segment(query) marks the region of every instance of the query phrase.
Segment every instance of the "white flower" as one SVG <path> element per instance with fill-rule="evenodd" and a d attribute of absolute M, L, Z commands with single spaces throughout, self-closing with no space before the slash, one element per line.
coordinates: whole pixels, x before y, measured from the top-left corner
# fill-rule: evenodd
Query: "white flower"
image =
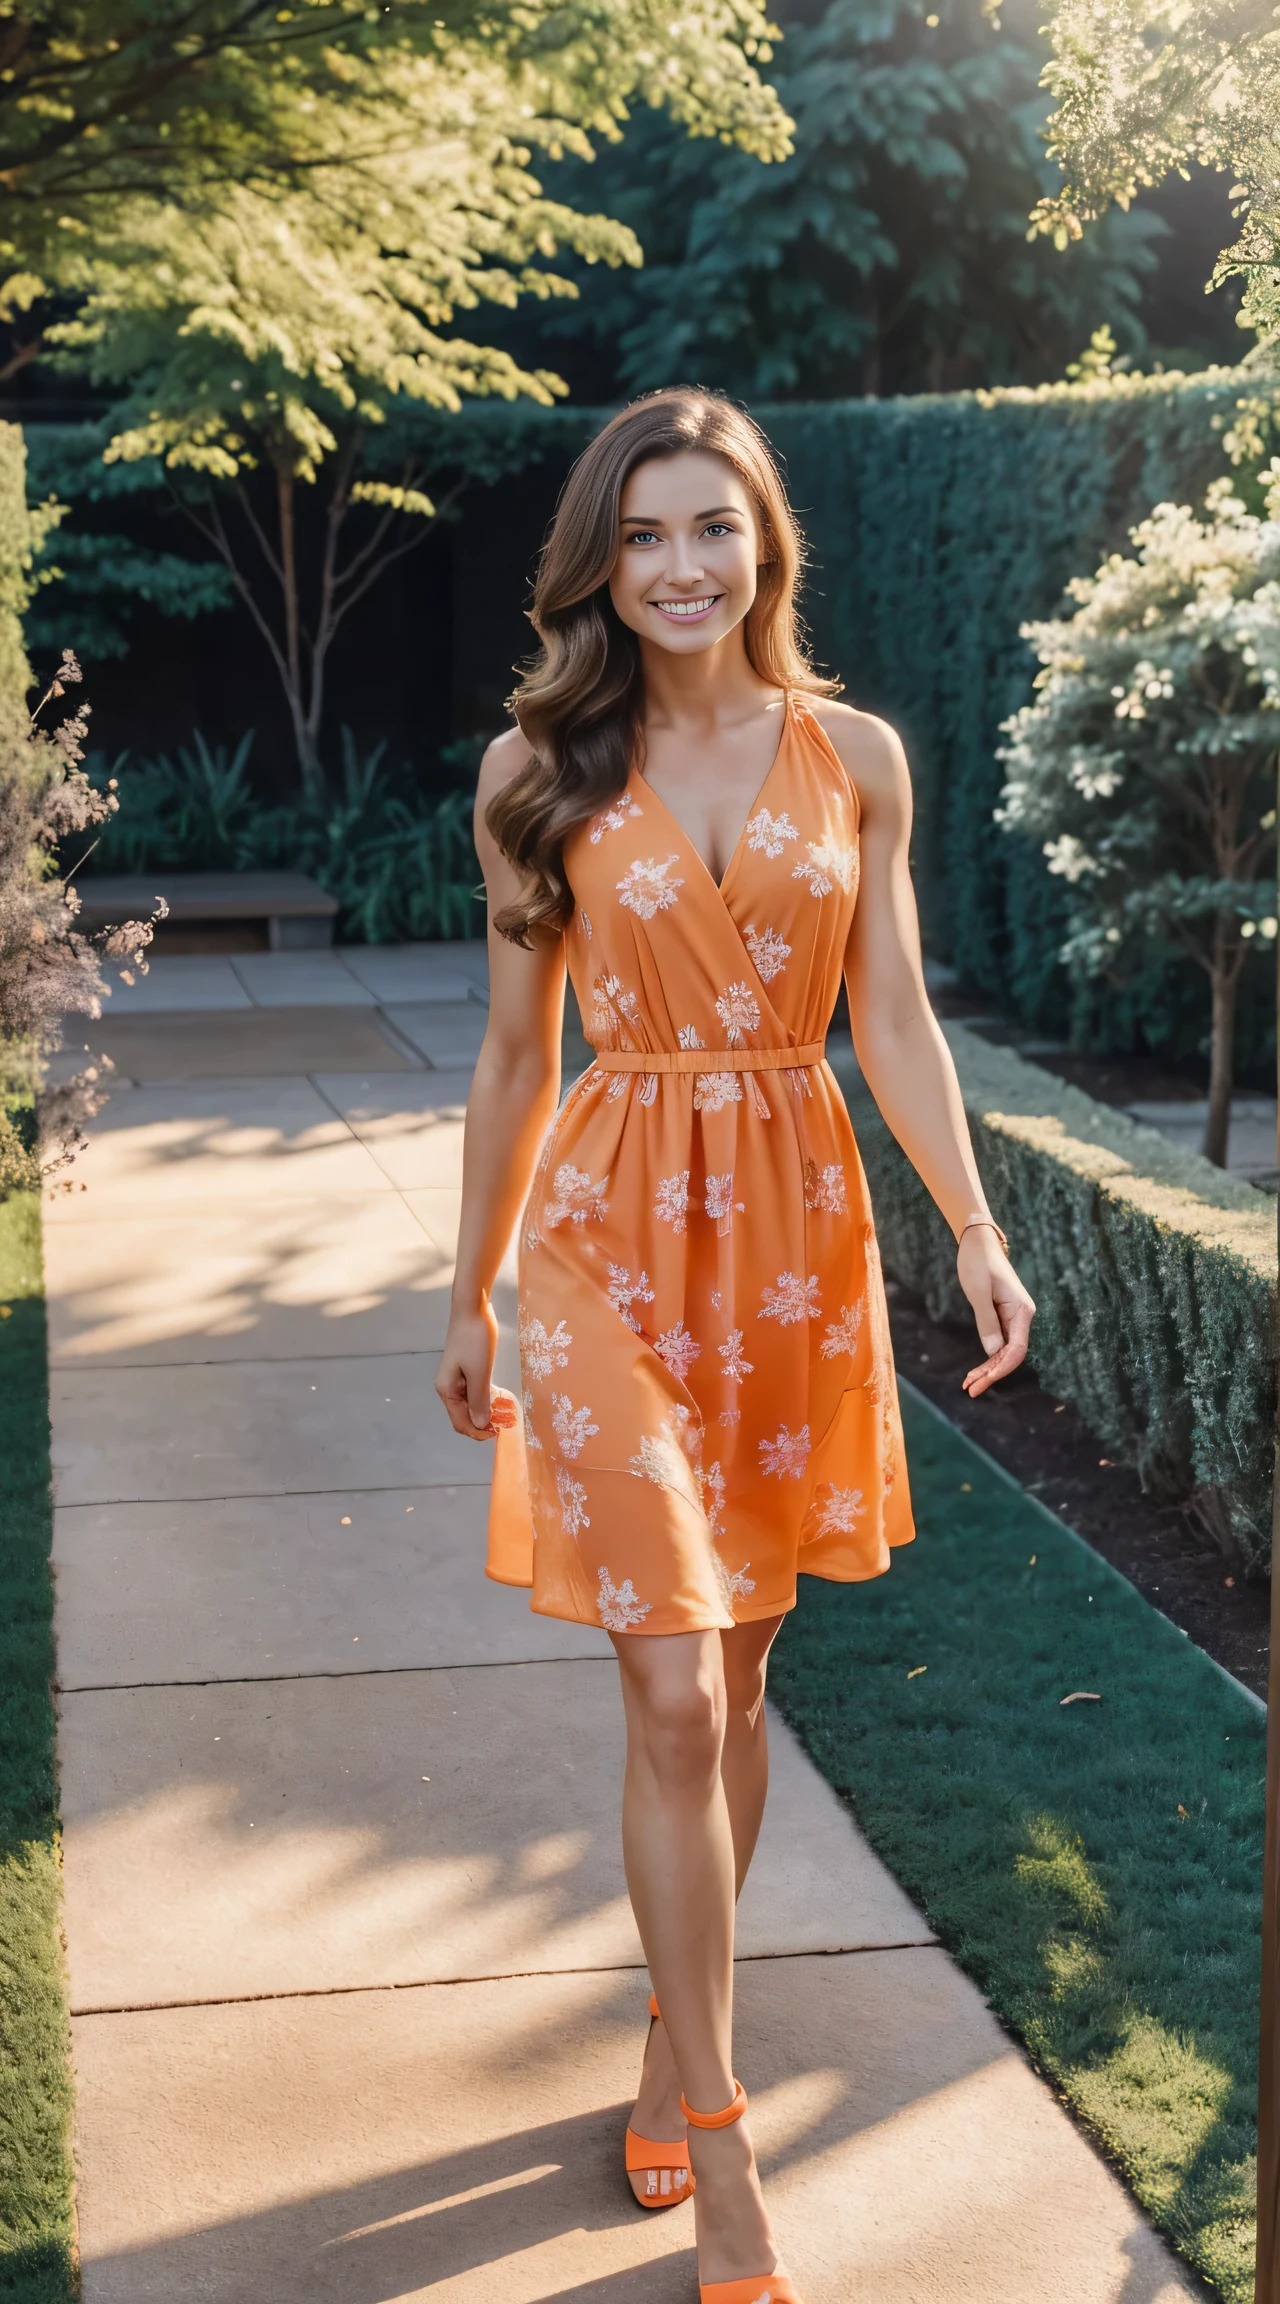
<path fill-rule="evenodd" d="M 745 984 L 735 983 L 726 988 L 716 1001 L 716 1011 L 724 1028 L 726 1041 L 729 1046 L 737 1046 L 743 1042 L 747 1033 L 756 1032 L 760 1023 L 760 1011 L 758 1001 Z"/>
<path fill-rule="evenodd" d="M 695 1472 L 699 1499 L 713 1537 L 721 1531 L 726 1483 L 719 1461 L 704 1471 L 698 1468 Z"/>
<path fill-rule="evenodd" d="M 669 1431 L 661 1436 L 642 1435 L 637 1452 L 629 1461 L 629 1468 L 634 1476 L 649 1479 L 654 1485 L 667 1486 L 692 1500 L 694 1493 L 694 1482 L 686 1455 Z"/>
<path fill-rule="evenodd" d="M 747 1598 L 755 1589 L 755 1580 L 750 1578 L 745 1571 L 750 1567 L 750 1562 L 745 1563 L 743 1569 L 731 1572 L 717 1551 L 713 1551 L 713 1566 L 720 1595 L 728 1612 L 732 1613 L 733 1600 Z"/>
<path fill-rule="evenodd" d="M 654 1212 L 659 1219 L 671 1225 L 676 1234 L 685 1232 L 689 1199 L 688 1184 L 690 1170 L 686 1169 L 659 1181 L 655 1195 Z"/>
<path fill-rule="evenodd" d="M 589 942 L 592 938 L 593 933 L 591 920 L 584 909 L 580 909 L 580 918 L 585 937 Z"/>
<path fill-rule="evenodd" d="M 847 1489 L 831 1486 L 821 1504 L 819 1510 L 816 1533 L 820 1537 L 853 1532 L 857 1520 L 866 1516 L 867 1509 L 861 1489 Z"/>
<path fill-rule="evenodd" d="M 607 1567 L 601 1565 L 598 1572 L 599 1590 L 597 1605 L 602 1625 L 611 1631 L 625 1631 L 631 1629 L 651 1611 L 651 1603 L 639 1601 L 631 1579 L 627 1578 L 620 1587 L 615 1587 Z"/>
<path fill-rule="evenodd" d="M 681 1049 L 698 1050 L 705 1047 L 705 1043 L 693 1025 L 689 1024 L 679 1028 L 678 1035 L 678 1044 Z"/>
<path fill-rule="evenodd" d="M 669 882 L 667 876 L 680 858 L 674 853 L 661 863 L 652 858 L 645 861 L 633 860 L 624 879 L 616 884 L 621 903 L 644 920 L 649 920 L 659 911 L 674 905 L 677 901 L 676 890 L 684 884 L 681 878 Z"/>
<path fill-rule="evenodd" d="M 775 1318 L 781 1325 L 792 1324 L 820 1316 L 821 1307 L 817 1297 L 818 1279 L 815 1274 L 806 1280 L 787 1271 L 779 1274 L 776 1285 L 766 1287 L 762 1292 L 763 1309 L 756 1315 L 760 1319 Z"/>
<path fill-rule="evenodd" d="M 542 1320 L 521 1310 L 518 1325 L 520 1355 L 525 1375 L 535 1381 L 545 1380 L 555 1368 L 568 1366 L 568 1347 L 574 1342 L 563 1319 L 558 1322 L 554 1331 L 549 1334 Z"/>
<path fill-rule="evenodd" d="M 847 1192 L 845 1172 L 840 1164 L 832 1163 L 819 1170 L 815 1161 L 808 1160 L 805 1169 L 805 1205 L 810 1211 L 844 1214 L 847 1209 Z"/>
<path fill-rule="evenodd" d="M 555 1228 L 566 1220 L 582 1226 L 589 1220 L 602 1221 L 608 1205 L 603 1196 L 608 1184 L 608 1177 L 594 1183 L 587 1172 L 566 1163 L 557 1168 L 553 1182 L 554 1199 L 548 1203 L 545 1212 L 547 1228 Z"/>
<path fill-rule="evenodd" d="M 820 1348 L 822 1357 L 830 1359 L 844 1355 L 853 1355 L 864 1313 L 864 1305 L 861 1300 L 852 1307 L 842 1307 L 838 1320 L 826 1327 L 824 1339 Z"/>
<path fill-rule="evenodd" d="M 683 1382 L 689 1367 L 694 1359 L 700 1355 L 701 1347 L 688 1332 L 683 1321 L 679 1321 L 656 1339 L 655 1350 L 679 1381 Z"/>
<path fill-rule="evenodd" d="M 590 1421 L 589 1407 L 574 1408 L 567 1395 L 559 1393 L 553 1396 L 553 1427 L 558 1448 L 564 1456 L 575 1458 L 580 1454 L 588 1438 L 598 1433 L 598 1425 Z"/>
<path fill-rule="evenodd" d="M 652 1303 L 655 1293 L 644 1270 L 634 1280 L 626 1267 L 610 1263 L 608 1296 L 611 1303 L 629 1328 L 641 1334 L 641 1323 L 631 1308 L 634 1302 Z"/>
<path fill-rule="evenodd" d="M 615 1025 L 636 1025 L 639 1012 L 638 995 L 624 985 L 623 979 L 615 975 L 603 975 L 593 982 L 590 1023 L 599 1040 L 612 1037 Z"/>
<path fill-rule="evenodd" d="M 624 794 L 615 804 L 595 816 L 591 821 L 590 838 L 592 845 L 599 844 L 607 832 L 620 829 L 628 818 L 641 818 L 643 811 L 629 794 Z"/>
<path fill-rule="evenodd" d="M 575 1538 L 581 1530 L 591 1525 L 586 1509 L 587 1490 L 564 1466 L 556 1466 L 556 1479 L 565 1530 L 568 1535 Z"/>
<path fill-rule="evenodd" d="M 1096 862 L 1076 835 L 1065 833 L 1056 839 L 1043 843 L 1043 852 L 1047 859 L 1050 873 L 1064 877 L 1072 885 L 1099 870 Z"/>
<path fill-rule="evenodd" d="M 526 1389 L 522 1395 L 522 1404 L 524 1420 L 524 1439 L 526 1448 L 542 1451 L 542 1442 L 537 1436 L 534 1427 L 534 1396 L 532 1390 Z"/>
<path fill-rule="evenodd" d="M 792 877 L 806 880 L 812 895 L 819 898 L 832 894 L 837 885 L 847 893 L 853 888 L 857 871 L 857 853 L 851 846 L 833 841 L 824 841 L 818 843 L 808 842 L 809 861 L 798 863 L 793 869 Z"/>
<path fill-rule="evenodd" d="M 715 1112 L 726 1106 L 743 1100 L 743 1090 L 740 1076 L 736 1072 L 714 1073 L 696 1074 L 693 1099 L 694 1109 Z"/>
<path fill-rule="evenodd" d="M 751 924 L 743 930 L 744 941 L 761 980 L 766 984 L 783 971 L 792 949 L 771 926 L 759 931 Z"/>
<path fill-rule="evenodd" d="M 718 1347 L 719 1353 L 725 1364 L 725 1375 L 728 1380 L 740 1383 L 748 1373 L 752 1373 L 755 1365 L 745 1358 L 743 1350 L 743 1331 L 739 1328 L 730 1330 L 727 1342 Z"/>
<path fill-rule="evenodd" d="M 760 1468 L 768 1476 L 801 1478 L 805 1470 L 810 1452 L 810 1437 L 807 1423 L 794 1435 L 782 1425 L 774 1441 L 764 1439 L 759 1442 Z"/>
<path fill-rule="evenodd" d="M 784 842 L 800 838 L 798 831 L 785 811 L 775 818 L 767 808 L 760 808 L 751 818 L 746 828 L 747 845 L 752 850 L 773 858 L 781 855 Z"/>
<path fill-rule="evenodd" d="M 732 1171 L 720 1175 L 710 1175 L 706 1177 L 705 1209 L 708 1216 L 716 1222 L 719 1234 L 724 1235 L 730 1231 L 733 1212 L 745 1213 L 745 1204 L 732 1200 L 733 1175 Z"/>

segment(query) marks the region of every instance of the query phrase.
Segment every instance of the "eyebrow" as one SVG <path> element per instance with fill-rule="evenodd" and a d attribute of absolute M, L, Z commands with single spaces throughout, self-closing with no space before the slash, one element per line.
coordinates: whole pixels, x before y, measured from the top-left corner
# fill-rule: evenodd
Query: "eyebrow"
<path fill-rule="evenodd" d="M 694 513 L 694 518 L 698 520 L 707 520 L 727 514 L 742 516 L 742 507 L 723 505 Z M 651 526 L 661 524 L 657 518 L 638 515 L 621 515 L 624 524 Z"/>

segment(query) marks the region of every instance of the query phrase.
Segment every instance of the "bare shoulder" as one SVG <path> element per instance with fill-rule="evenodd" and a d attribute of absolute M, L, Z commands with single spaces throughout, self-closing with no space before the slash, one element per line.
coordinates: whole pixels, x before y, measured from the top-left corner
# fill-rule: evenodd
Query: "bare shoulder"
<path fill-rule="evenodd" d="M 880 718 L 824 697 L 814 701 L 810 707 L 848 773 L 863 804 L 909 802 L 910 781 L 904 748 L 895 730 Z"/>
<path fill-rule="evenodd" d="M 531 746 L 518 725 L 514 725 L 490 742 L 482 758 L 477 789 L 477 804 L 482 811 L 528 764 L 533 755 Z"/>

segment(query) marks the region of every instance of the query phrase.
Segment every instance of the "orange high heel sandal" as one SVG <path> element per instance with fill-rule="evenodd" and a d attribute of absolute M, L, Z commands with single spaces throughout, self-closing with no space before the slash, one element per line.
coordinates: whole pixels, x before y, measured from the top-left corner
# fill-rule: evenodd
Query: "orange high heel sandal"
<path fill-rule="evenodd" d="M 779 2267 L 774 2272 L 725 2282 L 700 2283 L 700 2304 L 801 2304 L 798 2292 L 789 2278 Z M 735 2079 L 735 2095 L 729 2107 L 712 2114 L 702 2114 L 692 2110 L 682 2092 L 681 2108 L 689 2124 L 697 2129 L 714 2130 L 729 2126 L 741 2118 L 748 2108 L 748 2099 L 740 2082 Z"/>
<path fill-rule="evenodd" d="M 644 2138 L 628 2126 L 625 2136 L 625 2166 L 628 2174 L 644 2173 L 647 2179 L 644 2195 L 634 2195 L 641 2206 L 650 2209 L 664 2209 L 674 2207 L 693 2195 L 695 2185 L 690 2166 L 687 2140 L 655 2140 Z M 649 2006 L 651 2020 L 659 2020 L 660 2013 L 656 1997 L 650 1994 Z"/>

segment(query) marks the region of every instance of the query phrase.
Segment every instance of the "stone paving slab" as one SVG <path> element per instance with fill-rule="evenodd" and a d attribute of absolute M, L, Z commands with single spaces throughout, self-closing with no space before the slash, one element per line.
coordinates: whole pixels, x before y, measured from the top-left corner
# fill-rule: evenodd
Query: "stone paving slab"
<path fill-rule="evenodd" d="M 115 1095 L 91 1128 L 88 1148 L 76 1160 L 71 1194 L 45 1196 L 45 1228 L 187 1208 L 231 1210 L 241 1200 L 275 1201 L 285 1195 L 313 1197 L 390 1190 L 385 1171 L 308 1078 L 287 1078 L 143 1087 Z M 180 1262 L 172 1273 L 175 1294 L 181 1290 L 184 1276 Z"/>
<path fill-rule="evenodd" d="M 362 1002 L 358 1005 L 337 1004 L 209 1011 L 201 1015 L 198 1033 L 182 1013 L 109 1015 L 90 1027 L 93 1048 L 109 1056 L 124 1081 L 150 1082 L 271 1077 L 320 1071 L 407 1070 L 416 1066 L 396 1035 L 385 1030 L 381 1011 Z"/>
<path fill-rule="evenodd" d="M 167 1011 L 233 1010 L 250 1008 L 254 1003 L 235 973 L 230 956 L 181 954 L 153 957 L 144 976 L 135 971 L 133 984 L 124 983 L 120 969 L 108 962 L 103 972 L 111 991 L 108 1016 L 161 1013 Z"/>
<path fill-rule="evenodd" d="M 614 1659 L 64 1694 L 60 1709 L 64 1879 L 73 2010 L 233 1998 L 314 1990 L 640 1964 L 643 1958 L 623 1880 L 618 1816 L 625 1749 Z M 929 1940 L 928 1927 L 881 1863 L 854 1838 L 846 1812 L 777 1717 L 770 1722 L 775 1786 L 737 1920 L 739 1954 L 759 1957 Z M 359 1646 L 364 1619 L 357 1600 L 348 1616 L 350 1653 Z"/>
<path fill-rule="evenodd" d="M 374 1007 L 375 995 L 347 965 L 345 955 L 334 948 L 322 950 L 235 955 L 232 963 L 236 976 L 255 1006 L 268 1010 L 304 1006 L 331 1007 L 335 1006 Z"/>
<path fill-rule="evenodd" d="M 450 1484 L 475 1475 L 477 1444 L 455 1435 L 442 1417 L 433 1390 L 437 1353 L 180 1365 L 166 1368 L 53 1370 L 51 1384 L 55 1494 L 59 1504 L 278 1494 Z"/>
<path fill-rule="evenodd" d="M 428 1001 L 460 1001 L 475 997 L 488 1001 L 488 954 L 484 939 L 470 942 L 373 947 L 343 947 L 341 956 L 353 976 L 368 988 L 380 1004 Z"/>
<path fill-rule="evenodd" d="M 78 2019 L 72 2029 L 81 2096 L 79 2215 L 86 2304 L 539 2304 L 697 2304 L 691 2213 L 647 2215 L 633 2204 L 621 2170 L 621 2136 L 644 2040 L 645 1977 L 617 1973 L 547 1977 Z M 780 2242 L 807 2304 L 1180 2304 L 1198 2291 L 940 1949 L 745 1963 L 738 1970 L 739 2060 Z"/>
<path fill-rule="evenodd" d="M 318 1199 L 295 1197 L 177 1215 L 135 1216 L 51 1227 L 45 1242 L 51 1360 L 58 1367 L 145 1365 L 363 1353 L 386 1354 L 444 1345 L 453 1250 L 438 1211 L 415 1212 L 393 1190 Z"/>
<path fill-rule="evenodd" d="M 316 1085 L 397 1188 L 456 1187 L 460 1171 L 465 1110 L 470 1073 L 435 1071 L 385 1078 L 375 1075 L 317 1075 Z"/>
<path fill-rule="evenodd" d="M 613 1655 L 605 1633 L 532 1613 L 527 1593 L 488 1582 L 483 1573 L 488 1492 L 485 1485 L 70 1508 L 55 1514 L 56 1628 L 60 1684 L 64 1689 L 492 1664 Z M 477 1449 L 471 1477 L 484 1481 L 488 1459 Z"/>
<path fill-rule="evenodd" d="M 398 1031 L 437 1069 L 456 1069 L 472 1066 L 478 1056 L 488 1022 L 488 1008 L 475 999 L 460 1003 L 423 1002 L 387 1004 L 385 1013 Z M 356 1068 L 336 1061 L 326 1068 L 331 1071 Z"/>

